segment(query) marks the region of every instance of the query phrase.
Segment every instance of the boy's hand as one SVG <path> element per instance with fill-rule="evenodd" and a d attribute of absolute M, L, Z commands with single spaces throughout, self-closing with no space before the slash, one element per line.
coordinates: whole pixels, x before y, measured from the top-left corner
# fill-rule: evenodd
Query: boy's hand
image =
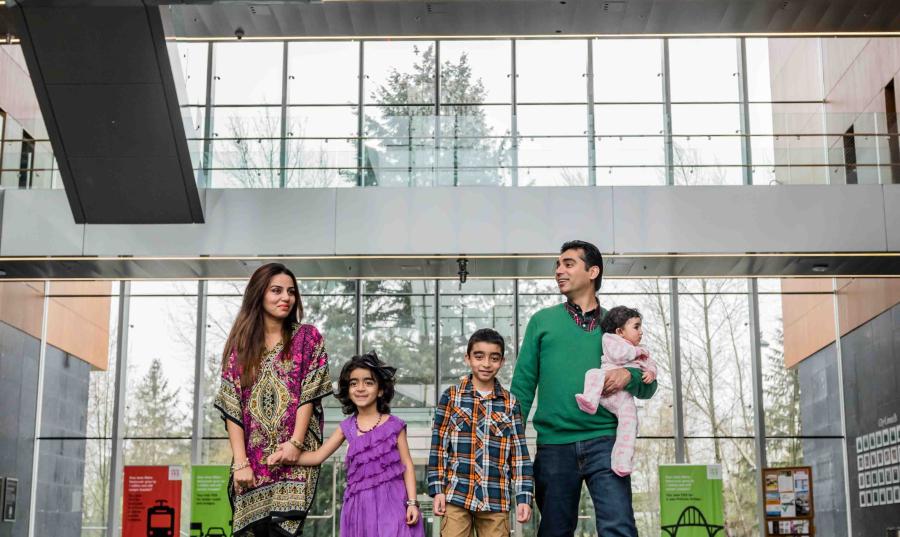
<path fill-rule="evenodd" d="M 437 516 L 444 516 L 446 512 L 446 498 L 445 494 L 441 493 L 434 496 L 433 507 L 433 513 Z"/>
<path fill-rule="evenodd" d="M 529 521 L 532 514 L 532 510 L 530 505 L 526 504 L 518 504 L 516 511 L 516 518 L 519 523 L 525 523 Z"/>
<path fill-rule="evenodd" d="M 645 384 L 649 384 L 653 382 L 656 378 L 656 374 L 650 371 L 645 371 L 642 376 L 642 380 Z"/>
<path fill-rule="evenodd" d="M 418 507 L 413 505 L 409 505 L 411 506 L 407 506 L 406 515 L 406 523 L 411 526 L 416 524 L 418 520 L 419 516 L 419 512 Z"/>

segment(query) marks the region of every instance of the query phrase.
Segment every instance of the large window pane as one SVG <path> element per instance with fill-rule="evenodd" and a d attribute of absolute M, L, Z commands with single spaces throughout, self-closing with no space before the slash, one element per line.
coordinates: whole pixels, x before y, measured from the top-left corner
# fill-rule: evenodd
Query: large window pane
<path fill-rule="evenodd" d="M 353 42 L 290 42 L 288 52 L 288 104 L 306 103 L 317 104 L 358 103 L 359 90 L 358 84 L 359 70 L 359 43 Z"/>
<path fill-rule="evenodd" d="M 516 44 L 517 74 L 517 98 L 520 103 L 563 102 L 587 102 L 587 84 L 585 75 L 587 67 L 587 42 L 583 40 L 518 40 Z"/>
<path fill-rule="evenodd" d="M 461 376 L 467 375 L 470 370 L 464 360 L 468 338 L 479 328 L 494 328 L 504 337 L 506 344 L 506 360 L 497 377 L 505 387 L 509 389 L 516 358 L 514 336 L 513 297 L 513 282 L 509 280 L 470 280 L 460 288 L 458 282 L 448 281 L 440 281 L 440 322 L 441 332 L 440 361 L 441 383 L 442 389 L 457 382 Z"/>
<path fill-rule="evenodd" d="M 366 127 L 366 139 L 363 156 L 363 184 L 371 186 L 403 186 L 432 185 L 435 180 L 434 164 L 436 159 L 436 152 L 434 135 L 437 121 L 432 106 L 381 106 L 367 108 Z"/>
<path fill-rule="evenodd" d="M 593 41 L 594 77 L 594 102 L 662 102 L 662 41 L 657 39 L 598 39 Z"/>
<path fill-rule="evenodd" d="M 135 285 L 135 295 L 131 297 L 128 348 L 128 378 L 126 398 L 125 435 L 134 438 L 152 438 L 163 437 L 190 438 L 193 405 L 197 302 L 195 282 L 180 282 L 185 288 L 193 289 L 194 295 L 174 296 L 139 296 L 140 288 Z M 181 457 L 176 442 L 155 441 L 140 452 L 141 464 L 163 464 L 165 460 Z M 161 338 L 160 333 L 168 337 Z"/>
<path fill-rule="evenodd" d="M 435 57 L 434 42 L 405 42 L 401 41 L 381 42 L 365 42 L 365 102 L 370 103 L 395 104 L 416 104 L 433 103 L 435 99 Z"/>
<path fill-rule="evenodd" d="M 672 101 L 720 101 L 737 102 L 739 95 L 739 83 L 737 63 L 737 40 L 730 38 L 705 38 L 701 39 L 669 39 L 671 85 Z"/>
<path fill-rule="evenodd" d="M 753 439 L 720 438 L 716 439 L 688 439 L 685 443 L 686 462 L 694 464 L 722 464 L 724 509 L 726 534 L 742 537 L 751 537 L 759 534 L 756 509 L 758 494 L 756 480 L 755 451 Z"/>
<path fill-rule="evenodd" d="M 396 380 L 396 394 L 392 405 L 396 407 L 421 407 L 430 406 L 436 403 L 435 382 L 435 363 L 436 359 L 434 309 L 434 282 L 423 280 L 385 280 L 381 281 L 365 281 L 363 289 L 363 351 L 375 350 L 384 361 L 398 369 Z"/>
<path fill-rule="evenodd" d="M 510 107 L 505 105 L 487 106 L 460 106 L 446 105 L 441 107 L 438 162 L 438 185 L 502 185 L 508 183 L 512 143 L 510 135 L 511 124 Z"/>
<path fill-rule="evenodd" d="M 517 109 L 518 132 L 520 136 L 561 135 L 587 135 L 587 107 L 583 105 L 521 105 Z"/>
<path fill-rule="evenodd" d="M 511 46 L 509 41 L 501 40 L 489 41 L 445 41 L 440 43 L 441 63 L 441 103 L 508 103 L 511 99 Z"/>
<path fill-rule="evenodd" d="M 282 100 L 282 73 L 284 44 L 280 42 L 245 42 L 243 43 L 217 43 L 213 44 L 215 58 L 214 103 L 218 105 L 238 104 L 243 105 L 280 104 Z"/>
<path fill-rule="evenodd" d="M 750 363 L 750 337 L 748 325 L 747 281 L 743 280 L 718 279 L 714 280 L 679 280 L 680 332 L 682 360 L 682 386 L 684 397 L 685 430 L 688 436 L 709 436 L 720 438 L 753 435 L 752 381 Z M 719 441 L 715 441 L 712 461 L 721 462 L 726 458 Z"/>
<path fill-rule="evenodd" d="M 185 85 L 187 101 L 181 102 L 182 105 L 206 105 L 207 83 L 208 53 L 209 43 L 195 43 L 177 42 L 177 50 L 181 65 L 181 71 Z"/>

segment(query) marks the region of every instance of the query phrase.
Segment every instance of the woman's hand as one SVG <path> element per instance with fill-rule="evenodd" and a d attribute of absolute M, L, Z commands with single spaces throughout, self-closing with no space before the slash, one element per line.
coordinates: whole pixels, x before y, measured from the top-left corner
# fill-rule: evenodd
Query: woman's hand
<path fill-rule="evenodd" d="M 297 465 L 301 454 L 300 450 L 290 442 L 285 442 L 278 445 L 274 453 L 271 454 L 266 460 L 266 464 L 270 466 L 277 465 Z"/>
<path fill-rule="evenodd" d="M 413 505 L 408 505 L 406 512 L 406 523 L 411 526 L 416 524 L 418 520 L 419 516 L 419 508 Z"/>
<path fill-rule="evenodd" d="M 250 466 L 248 466 L 235 471 L 233 477 L 235 491 L 239 494 L 255 485 L 255 477 Z"/>

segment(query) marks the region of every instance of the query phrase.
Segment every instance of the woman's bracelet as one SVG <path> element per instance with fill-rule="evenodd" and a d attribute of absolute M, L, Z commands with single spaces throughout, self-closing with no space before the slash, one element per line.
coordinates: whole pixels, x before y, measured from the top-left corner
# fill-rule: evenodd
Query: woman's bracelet
<path fill-rule="evenodd" d="M 250 462 L 249 459 L 244 461 L 244 462 L 239 464 L 233 463 L 231 467 L 232 471 L 236 471 L 241 470 L 250 466 Z"/>
<path fill-rule="evenodd" d="M 287 441 L 296 448 L 301 451 L 303 451 L 302 443 L 299 441 L 292 438 L 291 438 Z"/>
<path fill-rule="evenodd" d="M 404 503 L 406 503 L 406 506 L 412 506 L 419 507 L 419 505 L 420 505 L 418 500 L 412 499 L 413 500 L 408 500 Z"/>

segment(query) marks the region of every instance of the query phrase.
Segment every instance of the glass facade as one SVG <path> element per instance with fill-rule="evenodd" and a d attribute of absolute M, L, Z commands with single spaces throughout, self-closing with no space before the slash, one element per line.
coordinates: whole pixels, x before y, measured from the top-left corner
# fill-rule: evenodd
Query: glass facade
<path fill-rule="evenodd" d="M 784 319 L 784 300 L 831 301 L 835 291 L 821 285 L 797 292 L 797 286 L 783 287 L 783 280 L 709 279 L 606 279 L 599 297 L 605 307 L 624 304 L 637 308 L 644 315 L 645 343 L 659 365 L 659 390 L 652 399 L 639 403 L 640 427 L 633 486 L 636 515 L 641 535 L 658 528 L 659 490 L 657 464 L 670 462 L 721 463 L 724 471 L 726 522 L 731 536 L 758 535 L 756 469 L 761 455 L 771 466 L 813 464 L 824 448 L 839 453 L 844 442 L 839 419 L 808 432 L 802 424 L 811 421 L 808 408 L 824 395 L 803 390 L 812 385 L 823 388 L 835 402 L 838 386 L 825 386 L 801 368 L 785 366 L 785 333 L 798 334 Z M 236 313 L 246 281 L 131 281 L 121 295 L 119 283 L 111 283 L 108 295 L 89 297 L 108 310 L 110 363 L 106 370 L 92 369 L 85 387 L 85 435 L 56 431 L 38 437 L 43 446 L 61 442 L 83 458 L 83 471 L 70 486 L 81 491 L 75 511 L 81 513 L 82 536 L 105 536 L 113 450 L 127 464 L 183 464 L 187 481 L 191 464 L 229 463 L 230 452 L 220 417 L 210 404 L 218 383 L 222 345 Z M 300 284 L 306 320 L 324 333 L 333 375 L 357 349 L 375 350 L 400 371 L 393 411 L 409 423 L 410 445 L 420 473 L 419 491 L 424 491 L 424 466 L 427 460 L 432 412 L 441 391 L 467 372 L 462 360 L 467 337 L 478 327 L 494 327 L 508 340 L 507 361 L 499 377 L 508 386 L 527 322 L 538 309 L 559 303 L 562 299 L 553 280 L 474 280 L 461 285 L 452 280 L 304 280 Z M 315 534 L 332 536 L 342 491 L 341 449 L 326 466 L 316 505 Z M 126 363 L 125 404 L 121 417 L 115 412 L 116 368 Z M 585 495 L 579 528 L 584 535 L 593 533 L 593 510 Z M 335 400 L 326 400 L 327 429 L 333 428 L 342 416 Z M 537 520 L 516 528 L 517 534 L 534 535 Z M 112 426 L 118 417 L 124 426 L 120 443 L 113 437 Z M 117 336 L 122 322 L 127 343 L 118 357 Z M 815 358 L 814 364 L 834 368 L 834 358 Z M 761 388 L 761 407 L 754 402 L 754 382 Z M 759 436 L 753 423 L 761 416 L 766 426 Z M 84 301 L 85 297 L 53 296 L 54 300 Z M 54 466 L 55 462 L 42 456 L 38 465 Z M 844 492 L 836 491 L 836 504 L 845 503 Z M 184 488 L 184 508 L 189 506 L 189 487 Z M 44 387 L 45 408 L 52 395 Z M 188 533 L 186 516 L 181 530 Z M 840 464 L 832 469 L 842 475 Z"/>
<path fill-rule="evenodd" d="M 899 162 L 895 107 L 862 106 L 859 111 L 832 111 L 820 89 L 823 65 L 785 74 L 780 71 L 788 50 L 824 47 L 834 56 L 855 46 L 849 38 L 822 45 L 819 38 L 672 38 L 662 39 L 560 39 L 406 40 L 219 42 L 175 42 L 183 83 L 182 112 L 198 186 L 217 188 L 280 188 L 378 186 L 445 186 L 742 185 L 891 183 Z M 9 188 L 62 188 L 49 140 L 27 134 L 12 117 L 2 122 L 2 186 Z"/>

